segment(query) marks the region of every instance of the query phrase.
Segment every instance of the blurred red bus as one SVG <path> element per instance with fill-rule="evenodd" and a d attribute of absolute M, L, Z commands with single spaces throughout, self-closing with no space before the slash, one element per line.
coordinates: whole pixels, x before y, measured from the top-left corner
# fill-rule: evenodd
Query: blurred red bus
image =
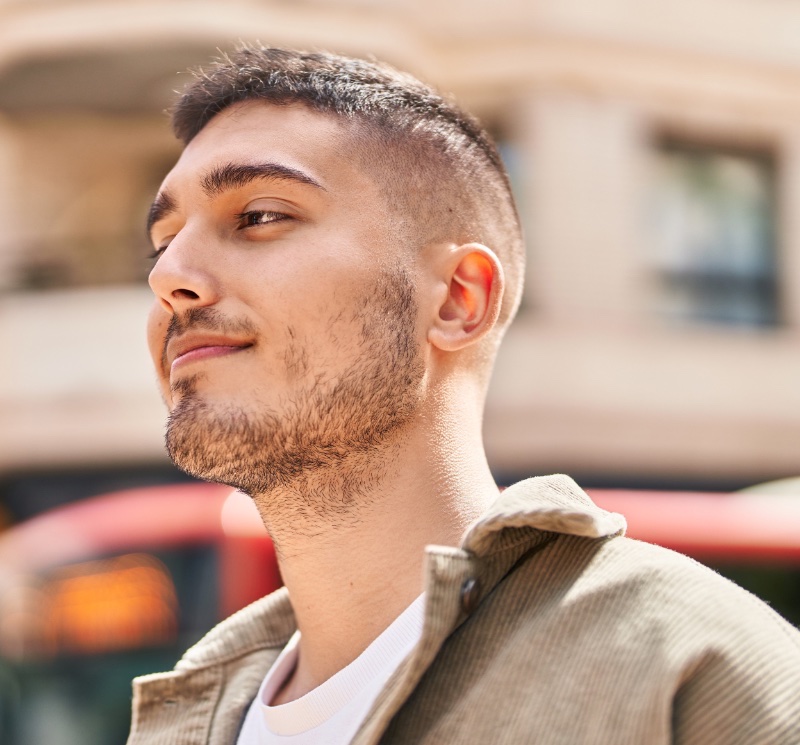
<path fill-rule="evenodd" d="M 26 521 L 0 535 L 0 742 L 16 745 L 106 745 L 125 742 L 129 720 L 130 681 L 135 675 L 171 668 L 182 652 L 220 619 L 281 585 L 274 550 L 250 498 L 225 487 L 203 483 L 128 490 L 72 503 Z M 721 571 L 768 601 L 795 624 L 800 625 L 800 488 L 792 494 L 727 494 L 610 490 L 589 490 L 600 507 L 625 514 L 629 524 L 628 535 L 686 553 Z"/>
<path fill-rule="evenodd" d="M 106 745 L 125 742 L 129 725 L 130 679 L 137 674 L 170 669 L 183 651 L 220 620 L 281 585 L 274 548 L 249 497 L 223 486 L 197 483 L 127 490 L 71 503 L 35 517 L 0 534 L 0 742 L 10 745 Z"/>

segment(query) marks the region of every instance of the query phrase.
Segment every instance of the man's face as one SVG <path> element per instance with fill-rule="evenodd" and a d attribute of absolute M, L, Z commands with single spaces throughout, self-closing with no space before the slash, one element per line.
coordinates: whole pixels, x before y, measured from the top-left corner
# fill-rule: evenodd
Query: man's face
<path fill-rule="evenodd" d="M 215 117 L 188 146 L 166 179 L 151 214 L 151 235 L 158 257 L 149 281 L 157 297 L 148 322 L 149 344 L 169 413 L 167 447 L 175 463 L 194 475 L 230 484 L 254 494 L 290 483 L 302 473 L 339 466 L 354 454 L 370 453 L 398 431 L 414 413 L 423 376 L 413 274 L 409 248 L 400 246 L 387 207 L 373 179 L 349 156 L 346 135 L 337 120 L 296 105 L 279 107 L 255 102 L 232 107 Z"/>

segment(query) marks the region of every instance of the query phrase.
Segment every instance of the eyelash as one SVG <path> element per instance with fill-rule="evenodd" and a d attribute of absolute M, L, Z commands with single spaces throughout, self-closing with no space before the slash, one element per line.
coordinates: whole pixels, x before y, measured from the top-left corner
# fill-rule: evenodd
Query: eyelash
<path fill-rule="evenodd" d="M 257 227 L 283 221 L 291 218 L 284 213 L 265 210 L 254 210 L 241 213 L 235 215 L 235 217 L 240 223 L 236 229 L 246 229 L 252 227 Z M 157 248 L 147 256 L 152 260 L 157 260 L 168 247 L 168 244 Z M 257 220 L 266 216 L 272 218 L 264 222 L 241 223 L 250 219 Z"/>
<path fill-rule="evenodd" d="M 257 227 L 273 223 L 282 221 L 286 219 L 290 219 L 288 215 L 279 212 L 264 210 L 253 210 L 237 214 L 236 217 L 240 222 L 239 229 L 245 229 L 251 227 Z M 253 218 L 258 219 L 267 216 L 272 218 L 264 222 L 246 222 L 246 224 L 241 224 L 241 221 L 246 221 Z"/>

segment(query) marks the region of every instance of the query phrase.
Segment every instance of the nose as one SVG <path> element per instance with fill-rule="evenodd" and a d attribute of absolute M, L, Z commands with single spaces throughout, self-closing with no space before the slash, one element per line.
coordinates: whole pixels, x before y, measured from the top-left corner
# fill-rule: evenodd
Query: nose
<path fill-rule="evenodd" d="M 219 299 L 218 280 L 213 273 L 213 264 L 204 259 L 207 247 L 203 245 L 202 237 L 196 234 L 193 237 L 187 226 L 176 235 L 159 257 L 149 275 L 149 284 L 161 306 L 170 314 L 178 314 L 192 308 L 213 305 Z"/>

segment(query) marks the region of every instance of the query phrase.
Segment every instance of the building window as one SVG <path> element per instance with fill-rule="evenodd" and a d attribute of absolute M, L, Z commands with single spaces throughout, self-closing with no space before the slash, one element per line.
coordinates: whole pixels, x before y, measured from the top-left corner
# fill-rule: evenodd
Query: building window
<path fill-rule="evenodd" d="M 775 167 L 772 157 L 767 154 L 695 146 L 669 141 L 655 149 L 651 219 L 647 234 L 651 243 L 651 261 L 656 279 L 655 304 L 659 314 L 673 320 L 753 327 L 771 326 L 778 322 L 775 234 Z"/>

